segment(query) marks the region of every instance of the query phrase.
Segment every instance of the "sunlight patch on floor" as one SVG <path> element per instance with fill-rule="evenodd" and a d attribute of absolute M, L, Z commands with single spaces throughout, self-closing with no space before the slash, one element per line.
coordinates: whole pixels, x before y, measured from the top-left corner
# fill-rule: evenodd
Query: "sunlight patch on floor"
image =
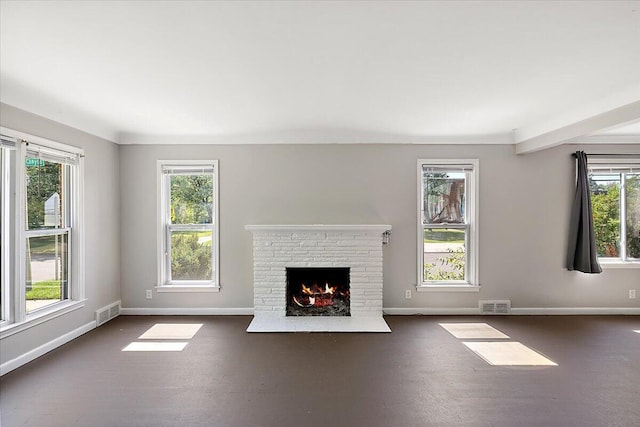
<path fill-rule="evenodd" d="M 552 361 L 526 346 L 518 342 L 463 342 L 463 344 L 491 365 L 504 366 L 559 366 Z"/>
<path fill-rule="evenodd" d="M 191 339 L 204 324 L 163 324 L 157 323 L 140 336 L 139 339 L 151 339 L 155 340 L 164 339 Z"/>
<path fill-rule="evenodd" d="M 131 352 L 176 352 L 183 351 L 187 345 L 187 342 L 165 341 L 158 342 L 158 340 L 189 340 L 193 338 L 203 325 L 190 323 L 180 324 L 168 324 L 158 323 L 151 327 L 138 338 L 144 340 L 157 340 L 155 341 L 151 341 L 133 342 L 126 346 L 122 351 Z"/>
<path fill-rule="evenodd" d="M 640 330 L 634 330 L 635 333 L 639 333 L 640 335 Z"/>
<path fill-rule="evenodd" d="M 176 352 L 183 351 L 187 344 L 186 342 L 132 342 L 121 351 L 130 352 L 149 352 L 162 351 L 164 352 L 169 351 Z"/>
<path fill-rule="evenodd" d="M 485 323 L 440 323 L 441 326 L 455 337 L 461 339 L 508 339 L 510 337 Z"/>

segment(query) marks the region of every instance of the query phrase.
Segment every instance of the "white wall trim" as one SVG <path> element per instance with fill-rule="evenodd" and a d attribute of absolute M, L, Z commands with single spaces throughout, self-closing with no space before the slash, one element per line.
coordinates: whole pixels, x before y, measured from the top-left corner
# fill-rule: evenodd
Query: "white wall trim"
<path fill-rule="evenodd" d="M 555 307 L 551 308 L 512 308 L 508 315 L 640 315 L 640 308 L 632 307 Z M 384 315 L 480 315 L 479 308 L 383 308 Z"/>
<path fill-rule="evenodd" d="M 253 315 L 254 311 L 253 307 L 239 308 L 214 308 L 210 307 L 208 308 L 122 308 L 120 314 L 123 315 Z"/>
<path fill-rule="evenodd" d="M 512 308 L 510 315 L 640 315 L 640 308 L 630 307 L 556 307 L 552 308 Z M 120 314 L 125 315 L 254 315 L 254 309 L 250 307 L 240 308 L 122 308 Z M 424 307 L 408 308 L 398 308 L 391 307 L 382 309 L 385 315 L 480 315 L 478 307 L 471 308 L 467 307 L 451 308 Z"/>
<path fill-rule="evenodd" d="M 432 308 L 418 307 L 416 308 L 383 308 L 383 314 L 388 315 L 479 315 L 479 308 Z"/>
<path fill-rule="evenodd" d="M 84 149 L 71 145 L 35 135 L 27 133 L 4 127 L 0 127 L 0 131 L 3 135 L 12 137 L 32 143 L 54 149 L 73 154 L 84 155 Z"/>
<path fill-rule="evenodd" d="M 92 321 L 84 325 L 71 331 L 19 356 L 0 365 L 0 376 L 4 375 L 9 372 L 20 367 L 53 350 L 82 335 L 96 328 L 96 321 Z"/>
<path fill-rule="evenodd" d="M 33 314 L 26 320 L 22 322 L 8 324 L 0 328 L 0 340 L 10 336 L 16 334 L 66 314 L 84 307 L 87 300 L 85 299 L 78 301 L 72 301 L 74 300 L 60 302 L 47 309 L 43 309 L 38 313 Z"/>
<path fill-rule="evenodd" d="M 376 231 L 381 232 L 390 231 L 393 226 L 386 224 L 302 224 L 298 225 L 245 225 L 246 230 L 254 232 L 264 232 L 285 233 L 291 231 L 332 232 L 359 232 Z"/>
<path fill-rule="evenodd" d="M 551 307 L 547 308 L 511 308 L 511 314 L 516 315 L 640 315 L 640 307 Z"/>
<path fill-rule="evenodd" d="M 476 285 L 468 285 L 416 285 L 416 292 L 476 292 L 474 293 L 480 292 L 482 286 Z"/>
<path fill-rule="evenodd" d="M 195 293 L 220 292 L 220 287 L 218 286 L 202 285 L 204 286 L 178 285 L 164 285 L 160 286 L 155 287 L 156 292 L 161 293 Z"/>

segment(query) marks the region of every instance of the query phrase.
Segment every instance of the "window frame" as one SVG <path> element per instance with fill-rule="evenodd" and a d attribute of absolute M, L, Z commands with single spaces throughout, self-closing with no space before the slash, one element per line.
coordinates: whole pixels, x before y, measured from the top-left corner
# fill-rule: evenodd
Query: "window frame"
<path fill-rule="evenodd" d="M 83 307 L 85 303 L 84 248 L 84 150 L 80 148 L 6 128 L 0 126 L 0 132 L 4 139 L 15 143 L 15 164 L 12 171 L 4 170 L 0 182 L 3 187 L 2 214 L 2 240 L 3 252 L 0 260 L 2 264 L 3 296 L 8 295 L 8 305 L 3 307 L 9 317 L 0 323 L 0 339 L 4 338 Z M 69 168 L 69 194 L 68 229 L 46 230 L 44 234 L 64 233 L 68 235 L 68 298 L 27 313 L 26 306 L 26 239 L 40 232 L 26 230 L 26 160 L 29 156 L 28 151 L 41 151 L 47 159 L 62 158 L 73 160 L 73 167 Z M 10 204 L 10 195 L 5 194 L 6 189 L 15 194 Z M 13 229 L 13 237 L 9 231 Z"/>
<path fill-rule="evenodd" d="M 12 300 L 13 290 L 10 284 L 12 281 L 12 269 L 10 264 L 12 259 L 11 242 L 15 239 L 11 239 L 12 232 L 10 227 L 11 219 L 14 213 L 10 210 L 12 205 L 11 201 L 14 185 L 14 178 L 11 172 L 12 166 L 11 159 L 13 151 L 13 157 L 15 163 L 15 141 L 12 147 L 0 142 L 0 185 L 2 189 L 0 196 L 0 291 L 2 300 L 0 316 L 0 327 L 13 323 L 13 319 Z"/>
<path fill-rule="evenodd" d="M 157 241 L 158 252 L 157 257 L 157 279 L 156 292 L 219 292 L 220 288 L 219 273 L 220 256 L 219 245 L 219 175 L 218 160 L 157 160 L 158 201 L 157 210 L 158 214 Z M 199 168 L 206 169 L 213 169 L 213 193 L 212 224 L 171 224 L 170 219 L 170 180 L 168 179 L 172 174 L 164 172 L 166 167 L 185 167 L 195 171 Z M 200 230 L 212 231 L 212 280 L 172 280 L 170 271 L 171 259 L 171 236 L 173 231 L 196 231 Z"/>
<path fill-rule="evenodd" d="M 640 158 L 619 156 L 620 157 L 595 156 L 587 159 L 587 167 L 588 175 L 591 176 L 594 171 L 600 175 L 620 175 L 620 199 L 619 203 L 620 235 L 620 256 L 616 257 L 598 257 L 598 263 L 604 268 L 640 268 L 640 258 L 632 258 L 627 256 L 626 219 L 627 212 L 626 207 L 626 173 L 640 173 Z M 628 169 L 633 172 L 626 172 L 625 169 Z M 593 194 L 589 195 L 593 198 Z"/>
<path fill-rule="evenodd" d="M 479 223 L 478 204 L 479 180 L 479 159 L 455 159 L 418 159 L 417 164 L 417 279 L 416 291 L 421 292 L 478 292 L 480 288 L 478 279 L 479 239 L 478 227 Z M 438 168 L 460 166 L 471 167 L 465 182 L 465 214 L 466 220 L 464 224 L 431 224 L 428 228 L 465 229 L 465 280 L 440 280 L 428 281 L 424 280 L 424 233 L 425 225 L 422 220 L 424 201 L 424 193 L 423 168 L 429 166 Z"/>

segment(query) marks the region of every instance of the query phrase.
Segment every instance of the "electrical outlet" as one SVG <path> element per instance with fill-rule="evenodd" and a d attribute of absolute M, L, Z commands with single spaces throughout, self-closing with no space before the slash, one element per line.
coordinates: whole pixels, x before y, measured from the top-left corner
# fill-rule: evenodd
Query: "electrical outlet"
<path fill-rule="evenodd" d="M 411 299 L 412 297 L 412 291 L 410 290 L 405 290 L 405 299 Z"/>
<path fill-rule="evenodd" d="M 146 290 L 146 299 L 152 299 L 153 295 L 152 296 L 152 291 L 153 290 L 150 289 Z"/>
<path fill-rule="evenodd" d="M 635 299 L 636 297 L 636 290 L 634 289 L 630 290 L 629 291 L 629 299 Z"/>

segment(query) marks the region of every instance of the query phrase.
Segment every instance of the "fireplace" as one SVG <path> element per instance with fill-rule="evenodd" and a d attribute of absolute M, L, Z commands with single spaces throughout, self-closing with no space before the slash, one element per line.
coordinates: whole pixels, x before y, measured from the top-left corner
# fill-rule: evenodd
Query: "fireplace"
<path fill-rule="evenodd" d="M 383 224 L 345 225 L 308 224 L 304 225 L 247 225 L 246 229 L 253 233 L 253 265 L 254 317 L 247 332 L 391 332 L 383 317 L 383 255 L 384 235 L 388 235 L 391 226 Z"/>
<path fill-rule="evenodd" d="M 350 268 L 286 268 L 286 316 L 350 316 Z"/>

